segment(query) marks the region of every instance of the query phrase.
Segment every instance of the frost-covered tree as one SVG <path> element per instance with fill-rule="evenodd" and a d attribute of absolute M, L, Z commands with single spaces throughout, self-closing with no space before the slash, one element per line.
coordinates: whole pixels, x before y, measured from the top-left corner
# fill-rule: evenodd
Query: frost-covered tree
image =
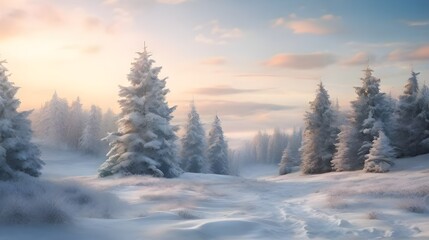
<path fill-rule="evenodd" d="M 380 131 L 378 135 L 374 140 L 369 152 L 370 153 L 366 155 L 366 159 L 364 165 L 364 170 L 367 172 L 378 172 L 376 173 L 388 172 L 390 168 L 393 164 L 392 160 L 395 155 L 394 149 L 390 146 L 390 141 L 388 137 L 381 131 Z"/>
<path fill-rule="evenodd" d="M 39 176 L 43 163 L 40 159 L 40 152 L 36 145 L 31 142 L 32 133 L 31 128 L 31 122 L 27 119 L 31 111 L 17 112 L 20 102 L 15 96 L 18 90 L 8 79 L 7 70 L 3 65 L 4 61 L 0 62 L 0 63 L 0 149 L 0 180 L 6 180 L 14 177 L 17 171 L 22 172 L 35 177 Z"/>
<path fill-rule="evenodd" d="M 380 79 L 376 78 L 372 75 L 373 70 L 368 67 L 365 71 L 365 76 L 361 79 L 362 83 L 362 87 L 355 87 L 357 95 L 357 99 L 351 102 L 352 111 L 349 117 L 349 121 L 351 129 L 343 129 L 344 133 L 339 136 L 340 143 L 336 145 L 338 154 L 333 163 L 334 167 L 337 171 L 362 169 L 367 155 L 372 145 L 373 140 L 377 137 L 380 130 L 386 133 L 391 133 L 392 126 L 391 119 L 394 109 L 393 102 L 390 98 L 380 91 Z M 346 161 L 343 163 L 340 161 Z"/>
<path fill-rule="evenodd" d="M 92 105 L 90 110 L 88 119 L 83 130 L 79 143 L 79 149 L 86 153 L 93 154 L 99 154 L 101 147 L 101 123 L 102 113 L 100 108 Z"/>
<path fill-rule="evenodd" d="M 310 103 L 310 111 L 306 112 L 305 121 L 305 125 L 303 143 L 301 150 L 301 159 L 302 157 L 301 169 L 303 173 L 308 174 L 322 173 L 331 171 L 331 162 L 335 149 L 336 136 L 338 132 L 335 116 L 335 114 L 332 108 L 328 93 L 321 82 L 320 82 L 317 92 L 315 100 Z"/>
<path fill-rule="evenodd" d="M 294 127 L 293 132 L 289 138 L 288 143 L 286 148 L 283 152 L 280 164 L 279 165 L 279 174 L 282 175 L 286 174 L 291 172 L 292 168 L 293 167 L 301 165 L 300 150 L 302 139 L 302 133 L 301 129 L 297 130 Z"/>
<path fill-rule="evenodd" d="M 188 115 L 188 119 L 187 123 L 185 127 L 185 134 L 181 140 L 182 144 L 181 153 L 182 165 L 184 170 L 190 172 L 199 173 L 203 172 L 207 172 L 206 147 L 206 139 L 204 129 L 200 120 L 200 116 L 196 110 L 194 102 L 191 102 L 191 110 Z"/>
<path fill-rule="evenodd" d="M 171 125 L 172 114 L 176 107 L 170 108 L 166 100 L 166 96 L 169 91 L 166 87 L 166 78 L 160 79 L 158 76 L 162 68 L 152 66 L 154 62 L 145 47 L 143 52 L 139 54 L 132 66 L 131 71 L 128 76 L 130 86 L 126 87 L 121 86 L 119 95 L 120 99 L 119 101 L 121 109 L 120 119 L 118 121 L 118 132 L 110 133 L 105 139 L 109 142 L 110 150 L 107 155 L 108 159 L 101 166 L 99 170 L 99 175 L 103 177 L 118 173 L 127 175 L 131 174 L 148 175 L 159 177 L 178 177 L 182 172 L 176 157 L 176 146 L 175 144 L 177 127 Z"/>
<path fill-rule="evenodd" d="M 399 156 L 414 156 L 418 154 L 418 137 L 421 131 L 424 131 L 424 129 L 419 128 L 418 119 L 416 120 L 417 115 L 421 112 L 419 108 L 419 89 L 417 77 L 420 74 L 412 71 L 404 90 L 403 95 L 399 96 L 399 100 L 396 108 L 394 122 L 394 132 L 392 142 L 397 149 Z"/>
<path fill-rule="evenodd" d="M 216 114 L 215 119 L 209 132 L 208 142 L 207 157 L 211 173 L 218 174 L 228 175 L 229 173 L 228 152 L 228 148 L 226 140 L 224 138 L 223 132 L 220 120 Z"/>
<path fill-rule="evenodd" d="M 69 112 L 69 115 L 67 121 L 68 125 L 67 126 L 67 140 L 68 146 L 72 148 L 73 149 L 78 149 L 79 145 L 79 141 L 85 126 L 85 116 L 79 96 L 75 101 L 72 102 Z"/>
<path fill-rule="evenodd" d="M 417 129 L 413 132 L 416 133 L 415 138 L 417 142 L 417 154 L 424 154 L 429 153 L 429 88 L 424 84 L 419 93 L 417 101 L 418 103 L 418 110 L 419 112 L 413 122 L 414 129 Z"/>
<path fill-rule="evenodd" d="M 286 134 L 282 132 L 279 128 L 275 128 L 272 135 L 270 136 L 268 144 L 268 162 L 271 163 L 279 163 L 281 160 L 283 152 L 285 149 L 288 143 L 288 138 Z"/>
<path fill-rule="evenodd" d="M 351 125 L 347 123 L 339 127 L 340 131 L 338 135 L 337 143 L 335 145 L 337 150 L 335 153 L 333 158 L 331 162 L 332 163 L 332 167 L 334 171 L 347 171 L 351 170 L 358 169 L 360 166 L 356 160 L 357 152 L 358 149 L 354 146 L 358 146 L 358 142 L 356 138 L 357 134 L 357 129 L 351 126 Z"/>

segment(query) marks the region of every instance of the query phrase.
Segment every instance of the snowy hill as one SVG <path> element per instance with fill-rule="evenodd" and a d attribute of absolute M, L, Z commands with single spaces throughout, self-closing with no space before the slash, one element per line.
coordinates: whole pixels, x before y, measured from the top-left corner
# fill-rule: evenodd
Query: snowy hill
<path fill-rule="evenodd" d="M 307 175 L 296 172 L 282 176 L 277 176 L 277 167 L 268 165 L 256 166 L 241 170 L 242 177 L 186 173 L 176 179 L 162 179 L 143 176 L 133 176 L 122 178 L 113 177 L 101 179 L 96 177 L 96 168 L 102 160 L 101 158 L 90 158 L 70 152 L 59 152 L 44 149 L 42 157 L 47 164 L 42 178 L 46 180 L 61 178 L 63 183 L 77 182 L 84 186 L 82 191 L 87 198 L 81 198 L 82 211 L 73 210 L 69 213 L 72 217 L 68 223 L 49 225 L 0 225 L 0 239 L 59 239 L 106 239 L 245 239 L 365 239 L 388 238 L 398 239 L 421 238 L 429 238 L 429 155 L 400 159 L 396 160 L 391 172 L 382 174 L 365 173 L 361 171 Z M 110 202 L 98 208 L 109 213 L 104 215 L 97 212 L 100 197 Z M 85 192 L 88 188 L 93 189 L 91 193 Z M 105 191 L 114 195 L 106 195 Z"/>

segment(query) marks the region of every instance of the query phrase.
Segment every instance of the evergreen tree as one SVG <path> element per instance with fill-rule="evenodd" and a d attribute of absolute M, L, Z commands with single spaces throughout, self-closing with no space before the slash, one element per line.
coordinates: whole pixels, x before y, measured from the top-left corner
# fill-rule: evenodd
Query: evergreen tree
<path fill-rule="evenodd" d="M 417 101 L 418 103 L 418 110 L 419 112 L 414 120 L 413 125 L 414 132 L 417 145 L 417 154 L 424 154 L 429 153 L 429 88 L 424 84 L 419 93 Z"/>
<path fill-rule="evenodd" d="M 93 105 L 92 104 L 88 119 L 86 123 L 79 142 L 79 149 L 86 153 L 93 154 L 99 154 L 101 147 L 101 130 L 100 126 L 102 114 L 100 108 Z"/>
<path fill-rule="evenodd" d="M 46 136 L 48 143 L 54 146 L 58 146 L 63 147 L 67 144 L 66 135 L 67 137 L 67 122 L 69 114 L 68 111 L 68 105 L 67 100 L 59 98 L 56 91 L 48 104 L 47 113 L 47 118 L 45 124 L 48 125 L 44 128 L 47 130 Z"/>
<path fill-rule="evenodd" d="M 369 152 L 366 156 L 364 167 L 365 172 L 376 172 L 380 173 L 389 171 L 390 167 L 393 165 L 392 158 L 394 158 L 395 154 L 392 147 L 390 146 L 390 142 L 388 138 L 381 130 L 378 135 L 374 140 Z"/>
<path fill-rule="evenodd" d="M 177 127 L 170 124 L 175 107 L 170 108 L 166 101 L 166 95 L 169 91 L 166 87 L 166 78 L 160 79 L 157 77 L 162 67 L 153 67 L 154 60 L 152 60 L 145 47 L 144 52 L 138 54 L 137 60 L 133 63 L 128 79 L 131 85 L 128 87 L 120 87 L 120 100 L 121 114 L 118 123 L 118 131 L 114 133 L 110 133 L 106 138 L 111 148 L 107 155 L 108 159 L 101 166 L 99 170 L 99 176 L 104 177 L 117 173 L 128 174 L 143 174 L 169 178 L 178 176 L 183 172 L 178 165 L 176 154 L 176 146 L 175 144 Z"/>
<path fill-rule="evenodd" d="M 335 149 L 335 142 L 338 131 L 336 127 L 336 122 L 335 115 L 332 108 L 329 96 L 322 83 L 320 83 L 315 100 L 309 104 L 311 111 L 307 112 L 305 118 L 305 126 L 303 143 L 301 153 L 302 162 L 301 167 L 302 172 L 306 174 L 311 174 L 329 172 L 331 169 L 331 162 Z"/>
<path fill-rule="evenodd" d="M 35 177 L 39 176 L 43 163 L 40 159 L 40 152 L 36 145 L 31 142 L 32 133 L 31 128 L 31 122 L 27 119 L 31 111 L 17 112 L 20 102 L 15 96 L 18 90 L 8 79 L 7 70 L 3 65 L 4 61 L 0 63 L 0 147 L 0 180 L 6 180 L 14 177 L 17 171 L 22 172 Z"/>
<path fill-rule="evenodd" d="M 399 96 L 399 100 L 396 108 L 395 115 L 394 128 L 393 141 L 392 141 L 396 148 L 399 156 L 414 156 L 418 154 L 418 143 L 419 145 L 418 137 L 421 131 L 424 131 L 424 129 L 419 128 L 419 119 L 416 119 L 417 115 L 421 112 L 419 108 L 419 89 L 417 77 L 420 74 L 412 71 L 412 76 L 409 78 L 404 90 L 403 95 Z"/>
<path fill-rule="evenodd" d="M 223 132 L 220 120 L 217 115 L 216 115 L 210 131 L 209 132 L 208 145 L 207 156 L 208 162 L 210 166 L 210 171 L 215 174 L 219 174 L 228 175 L 229 173 L 228 152 L 228 148 L 227 143 L 224 138 Z"/>
<path fill-rule="evenodd" d="M 206 150 L 206 146 L 205 133 L 202 124 L 201 124 L 199 115 L 196 110 L 194 102 L 191 102 L 191 110 L 188 115 L 188 119 L 187 124 L 185 128 L 185 134 L 182 139 L 181 157 L 182 161 L 182 165 L 184 170 L 190 172 L 199 173 L 207 171 L 207 165 L 205 152 Z"/>
<path fill-rule="evenodd" d="M 355 147 L 358 143 L 356 138 L 357 136 L 357 130 L 349 124 L 347 123 L 340 127 L 340 132 L 338 135 L 337 143 L 335 145 L 337 150 L 334 155 L 332 162 L 331 160 L 333 171 L 348 171 L 357 169 L 360 167 L 356 158 L 358 149 Z"/>
<path fill-rule="evenodd" d="M 372 76 L 373 69 L 368 68 L 364 70 L 365 74 L 364 78 L 361 78 L 362 83 L 362 87 L 355 87 L 358 98 L 351 102 L 352 111 L 349 120 L 351 129 L 345 131 L 340 138 L 340 142 L 337 146 L 338 157 L 334 162 L 334 167 L 337 171 L 344 170 L 353 170 L 362 169 L 367 155 L 372 145 L 373 140 L 378 136 L 379 129 L 384 131 L 382 132 L 391 133 L 392 128 L 391 117 L 394 110 L 393 101 L 383 93 L 381 93 L 379 88 L 381 80 Z M 339 156 L 343 156 L 343 160 Z M 339 162 L 346 161 L 343 163 Z"/>
<path fill-rule="evenodd" d="M 299 128 L 298 132 L 294 127 L 292 135 L 289 138 L 287 146 L 282 155 L 282 157 L 281 161 L 279 165 L 279 175 L 283 175 L 291 172 L 293 167 L 298 166 L 301 164 L 300 154 L 300 150 L 302 139 L 302 132 Z"/>

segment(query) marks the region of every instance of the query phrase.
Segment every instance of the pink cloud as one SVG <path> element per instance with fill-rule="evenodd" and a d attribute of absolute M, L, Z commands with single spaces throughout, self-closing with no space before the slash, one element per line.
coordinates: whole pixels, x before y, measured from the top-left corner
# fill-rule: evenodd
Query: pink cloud
<path fill-rule="evenodd" d="M 374 57 L 366 52 L 357 52 L 356 54 L 351 57 L 346 59 L 341 62 L 341 64 L 349 66 L 363 65 L 368 63 L 368 61 L 374 60 Z"/>
<path fill-rule="evenodd" d="M 295 15 L 293 17 L 289 17 L 289 19 L 279 18 L 274 20 L 272 24 L 273 27 L 282 27 L 287 28 L 291 30 L 296 34 L 310 34 L 323 35 L 338 32 L 340 28 L 340 17 L 331 14 L 327 14 L 322 16 L 319 18 L 297 19 Z"/>
<path fill-rule="evenodd" d="M 223 57 L 210 57 L 212 58 L 207 58 L 202 60 L 201 62 L 202 64 L 211 65 L 224 65 L 226 63 L 226 59 Z"/>
<path fill-rule="evenodd" d="M 391 52 L 388 56 L 388 60 L 393 61 L 414 61 L 429 60 L 429 44 L 427 44 L 416 48 L 408 49 L 397 49 Z"/>
<path fill-rule="evenodd" d="M 263 63 L 265 66 L 274 67 L 284 68 L 303 69 L 307 69 L 320 68 L 325 67 L 332 64 L 336 62 L 336 58 L 334 55 L 327 53 L 320 53 L 298 54 L 289 54 L 281 53 L 283 54 L 278 54 L 272 57 L 267 61 Z"/>

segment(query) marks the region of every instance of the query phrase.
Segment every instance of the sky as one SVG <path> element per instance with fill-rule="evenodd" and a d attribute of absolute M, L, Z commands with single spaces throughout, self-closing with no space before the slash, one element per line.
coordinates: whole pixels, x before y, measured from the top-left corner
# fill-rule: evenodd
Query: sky
<path fill-rule="evenodd" d="M 381 88 L 385 92 L 398 97 L 412 69 L 418 72 L 422 85 L 429 77 L 429 0 L 364 0 L 356 1 L 334 0 L 264 0 L 54 0 L 0 0 L 0 59 L 6 59 L 11 79 L 20 89 L 17 96 L 21 99 L 23 110 L 38 108 L 56 92 L 71 103 L 78 95 L 87 109 L 93 104 L 119 112 L 118 97 L 118 85 L 128 85 L 126 76 L 136 55 L 146 45 L 157 65 L 163 67 L 160 76 L 168 77 L 167 86 L 171 91 L 168 96 L 168 104 L 178 106 L 174 114 L 176 124 L 182 125 L 186 119 L 190 101 L 193 100 L 207 128 L 217 113 L 221 119 L 226 135 L 231 141 L 251 136 L 258 130 L 270 130 L 276 127 L 290 131 L 294 127 L 303 126 L 303 116 L 314 96 L 317 85 L 321 80 L 327 89 L 333 102 L 338 101 L 341 108 L 346 110 L 351 100 L 355 99 L 354 86 L 359 86 L 364 69 L 369 64 L 375 76 L 381 79 Z"/>

